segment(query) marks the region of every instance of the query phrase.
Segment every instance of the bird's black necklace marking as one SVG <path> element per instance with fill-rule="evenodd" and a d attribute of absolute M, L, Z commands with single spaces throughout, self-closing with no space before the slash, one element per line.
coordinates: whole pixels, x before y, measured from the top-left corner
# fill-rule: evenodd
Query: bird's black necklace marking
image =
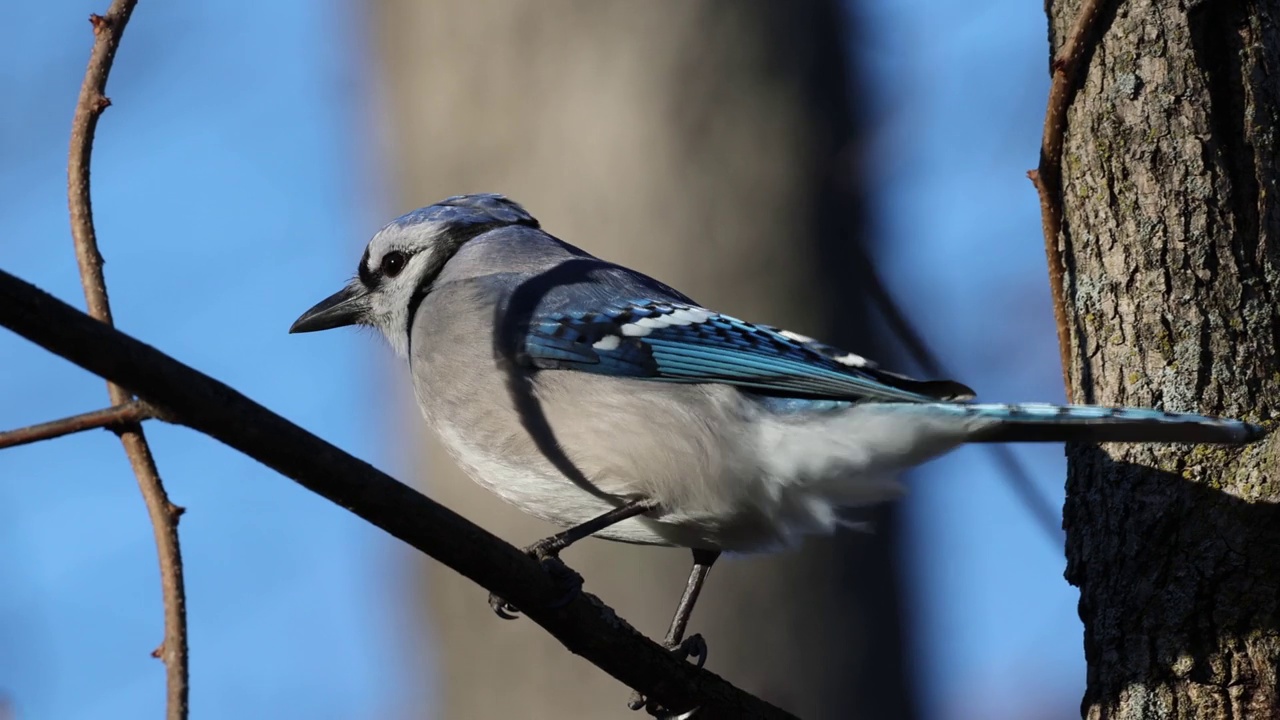
<path fill-rule="evenodd" d="M 486 223 L 478 223 L 449 229 L 441 234 L 437 240 L 438 251 L 432 255 L 430 264 L 422 275 L 409 300 L 406 322 L 404 329 L 410 354 L 412 350 L 412 335 L 411 331 L 418 308 L 431 290 L 435 281 L 444 267 L 468 241 L 489 232 L 503 227 L 524 225 L 537 228 L 537 221 L 525 222 L 494 221 Z M 366 248 L 366 255 L 361 265 L 361 273 L 365 272 L 368 258 Z"/>

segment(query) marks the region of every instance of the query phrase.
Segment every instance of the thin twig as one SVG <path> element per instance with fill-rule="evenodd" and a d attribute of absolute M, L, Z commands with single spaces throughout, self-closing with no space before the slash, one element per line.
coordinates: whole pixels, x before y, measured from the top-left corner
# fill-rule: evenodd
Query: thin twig
<path fill-rule="evenodd" d="M 1066 313 L 1063 280 L 1065 275 L 1064 258 L 1065 248 L 1059 249 L 1059 239 L 1063 240 L 1062 155 L 1068 110 L 1078 88 L 1079 61 L 1083 56 L 1088 42 L 1094 39 L 1092 29 L 1105 0 L 1084 0 L 1069 34 L 1052 63 L 1052 78 L 1045 121 L 1038 169 L 1029 171 L 1028 175 L 1038 191 L 1041 207 L 1043 232 L 1066 397 L 1072 402 L 1070 338 Z"/>
<path fill-rule="evenodd" d="M 900 308 L 869 257 L 864 254 L 861 265 L 865 288 L 874 304 L 879 308 L 891 330 L 902 342 L 911 358 L 927 374 L 935 378 L 952 377 L 950 373 Z M 1010 486 L 1015 495 L 1048 539 L 1058 547 L 1062 547 L 1065 540 L 1061 525 L 1060 514 L 1036 488 L 1030 473 L 1007 445 L 988 445 L 987 448 L 1003 471 L 1001 475 Z"/>
<path fill-rule="evenodd" d="M 431 499 L 271 412 L 235 390 L 96 320 L 0 269 L 0 324 L 51 352 L 128 389 L 154 406 L 168 421 L 180 423 L 216 439 L 274 469 L 436 559 L 522 609 L 525 616 L 547 630 L 569 649 L 634 689 L 670 708 L 700 708 L 697 718 L 792 718 L 789 714 L 737 688 L 712 673 L 681 660 L 636 631 L 597 598 L 584 592 L 557 608 L 565 593 L 540 565 L 524 553 Z"/>
<path fill-rule="evenodd" d="M 68 165 L 68 200 L 71 228 L 89 315 L 107 325 L 113 323 L 94 226 L 90 190 L 90 168 L 95 132 L 100 115 L 110 104 L 105 88 L 119 43 L 137 0 L 114 0 L 104 16 L 90 15 L 95 39 L 73 118 Z M 166 717 L 170 720 L 185 720 L 188 714 L 188 652 L 183 574 L 177 527 L 182 508 L 170 503 L 140 424 L 120 432 L 120 438 L 136 477 L 152 523 L 159 561 L 164 605 L 164 639 L 154 655 L 162 659 L 166 666 L 167 688 Z M 112 404 L 122 405 L 132 400 L 131 394 L 120 386 L 108 383 L 108 391 Z"/>
<path fill-rule="evenodd" d="M 93 429 L 104 429 L 121 430 L 155 416 L 150 407 L 144 403 L 135 400 L 124 404 L 13 430 L 0 432 L 0 449 L 4 449 L 56 438 Z"/>

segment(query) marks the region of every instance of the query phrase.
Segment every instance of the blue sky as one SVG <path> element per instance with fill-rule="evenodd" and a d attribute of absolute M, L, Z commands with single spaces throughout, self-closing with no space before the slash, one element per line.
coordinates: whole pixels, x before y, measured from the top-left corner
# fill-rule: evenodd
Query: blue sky
<path fill-rule="evenodd" d="M 94 166 L 95 210 L 119 327 L 227 383 L 352 452 L 402 476 L 409 467 L 392 442 L 378 377 L 389 366 L 382 346 L 335 332 L 298 344 L 283 331 L 334 279 L 348 276 L 366 238 L 388 206 L 363 106 L 368 102 L 359 4 L 230 0 L 221 4 L 142 3 L 128 31 L 108 93 L 116 103 L 102 121 Z M 957 0 L 911 0 L 899 3 L 861 3 L 862 38 L 855 51 L 875 91 L 869 102 L 879 262 L 896 295 L 957 376 L 992 400 L 1062 400 L 1036 198 L 1023 173 L 1034 164 L 1047 84 L 1045 26 L 1040 6 L 1006 0 L 977 7 Z M 217 444 L 186 430 L 149 424 L 162 473 L 175 501 L 190 508 L 181 525 L 189 594 L 194 717 L 378 718 L 402 713 L 420 694 L 426 654 L 399 631 L 407 604 L 406 551 L 350 515 Z M 148 654 L 162 636 L 155 550 L 134 481 L 114 436 L 98 432 L 0 453 L 0 690 L 23 718 L 155 717 L 163 705 L 163 671 Z M 1062 549 L 1037 529 L 982 449 L 966 449 L 913 475 L 905 551 L 919 628 L 912 651 L 930 720 L 1076 716 L 1084 671 L 1075 591 L 1062 580 Z M 81 300 L 64 204 L 66 135 L 91 38 L 86 17 L 106 3 L 62 0 L 10 7 L 11 38 L 0 50 L 0 172 L 0 266 L 78 305 Z M 104 405 L 104 383 L 6 333 L 0 333 L 0 427 L 15 427 Z M 1041 492 L 1060 508 L 1065 467 L 1060 446 L 1018 447 Z"/>

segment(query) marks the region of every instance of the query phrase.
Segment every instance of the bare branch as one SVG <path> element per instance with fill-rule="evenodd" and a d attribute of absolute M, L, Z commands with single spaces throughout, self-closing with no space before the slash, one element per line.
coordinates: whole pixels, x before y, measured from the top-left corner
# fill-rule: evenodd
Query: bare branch
<path fill-rule="evenodd" d="M 101 269 L 103 261 L 98 249 L 92 214 L 90 191 L 90 169 L 93 144 L 99 117 L 111 103 L 104 93 L 107 81 L 122 34 L 136 4 L 136 0 L 114 0 L 105 16 L 90 15 L 95 39 L 73 117 L 68 164 L 68 202 L 72 232 L 82 279 L 87 285 L 85 290 L 89 314 L 110 324 L 112 319 Z"/>
<path fill-rule="evenodd" d="M 109 325 L 113 322 L 102 269 L 103 259 L 99 252 L 93 220 L 90 187 L 90 168 L 94 138 L 99 116 L 111 104 L 104 92 L 119 43 L 137 0 L 113 0 L 106 14 L 89 16 L 95 38 L 72 123 L 68 164 L 68 200 L 71 228 L 89 315 Z M 157 654 L 165 663 L 167 674 L 167 719 L 184 720 L 188 714 L 188 653 L 183 575 L 177 527 L 181 509 L 171 503 L 163 486 L 140 424 L 122 430 L 120 437 L 136 477 L 153 526 L 160 567 L 165 614 L 163 641 Z M 132 400 L 130 393 L 118 385 L 108 384 L 108 393 L 113 405 L 124 405 Z"/>
<path fill-rule="evenodd" d="M 1078 88 L 1079 61 L 1085 54 L 1088 42 L 1094 39 L 1092 30 L 1103 4 L 1103 0 L 1084 0 L 1069 34 L 1052 63 L 1052 77 L 1038 169 L 1029 171 L 1028 175 L 1038 191 L 1041 206 L 1043 231 L 1066 396 L 1069 402 L 1074 401 L 1070 374 L 1071 368 L 1070 341 L 1063 283 L 1065 273 L 1063 256 L 1058 246 L 1063 221 L 1061 160 L 1068 110 Z"/>
<path fill-rule="evenodd" d="M 93 429 L 103 429 L 122 430 L 135 425 L 143 420 L 156 417 L 151 408 L 143 402 L 134 400 L 124 404 L 0 433 L 0 449 L 4 449 L 56 438 Z"/>
<path fill-rule="evenodd" d="M 0 270 L 0 324 L 51 352 L 128 389 L 157 408 L 169 420 L 202 432 L 253 458 L 427 554 L 521 608 L 525 615 L 556 637 L 561 643 L 625 684 L 670 708 L 702 707 L 697 718 L 791 718 L 789 714 L 676 657 L 635 630 L 596 597 L 585 593 L 556 608 L 564 593 L 539 564 L 514 547 L 404 484 L 293 424 L 227 386 L 106 325 L 96 321 L 20 279 Z"/>

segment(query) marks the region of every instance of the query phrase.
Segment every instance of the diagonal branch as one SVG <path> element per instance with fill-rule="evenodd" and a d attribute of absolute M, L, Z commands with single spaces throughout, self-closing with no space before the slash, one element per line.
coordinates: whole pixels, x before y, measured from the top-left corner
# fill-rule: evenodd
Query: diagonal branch
<path fill-rule="evenodd" d="M 119 43 L 137 0 L 113 0 L 106 14 L 90 16 L 95 38 L 72 123 L 68 164 L 68 200 L 71 228 L 89 315 L 109 325 L 113 322 L 102 269 L 103 259 L 99 251 L 94 227 L 90 190 L 90 169 L 95 132 L 100 115 L 110 104 L 105 88 Z M 188 653 L 183 573 L 177 526 L 182 509 L 169 501 L 141 426 L 135 423 L 118 433 L 136 477 L 152 523 L 159 560 L 164 608 L 164 639 L 154 654 L 165 662 L 167 675 L 167 719 L 184 720 L 188 715 Z M 124 405 L 132 400 L 130 393 L 118 385 L 108 384 L 108 394 L 113 405 Z"/>
<path fill-rule="evenodd" d="M 1093 27 L 1105 0 L 1083 0 L 1075 21 L 1052 64 L 1052 76 L 1038 168 L 1027 173 L 1038 191 L 1041 207 L 1043 232 L 1066 397 L 1072 403 L 1070 339 L 1066 314 L 1063 280 L 1065 273 L 1063 250 L 1059 248 L 1060 238 L 1065 242 L 1063 235 L 1063 213 L 1061 164 L 1068 110 L 1078 88 L 1079 61 L 1085 54 L 1087 44 L 1093 37 Z"/>
<path fill-rule="evenodd" d="M 0 432 L 0 449 L 4 449 L 56 438 L 93 429 L 107 429 L 122 431 L 136 426 L 143 420 L 157 416 L 147 404 L 135 400 L 124 404 L 13 430 Z"/>
<path fill-rule="evenodd" d="M 792 718 L 787 713 L 680 659 L 638 632 L 595 597 L 584 592 L 560 607 L 552 607 L 564 593 L 533 558 L 418 492 L 273 413 L 233 389 L 104 324 L 98 322 L 18 278 L 0 270 L 0 324 L 49 351 L 126 388 L 156 407 L 167 419 L 202 432 L 255 459 L 438 560 L 492 592 L 511 601 L 568 648 L 632 688 L 670 708 L 700 708 L 697 718 Z"/>

